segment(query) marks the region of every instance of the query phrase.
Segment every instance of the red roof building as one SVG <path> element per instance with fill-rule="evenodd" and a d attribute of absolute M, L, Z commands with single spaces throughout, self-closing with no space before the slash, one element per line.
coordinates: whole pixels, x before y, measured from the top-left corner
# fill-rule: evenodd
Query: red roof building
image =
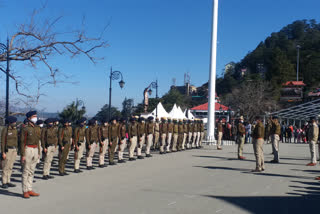
<path fill-rule="evenodd" d="M 208 111 L 208 103 L 207 103 L 191 108 L 191 110 L 196 111 Z M 229 109 L 228 107 L 216 102 L 215 105 L 215 111 L 228 111 Z"/>
<path fill-rule="evenodd" d="M 289 81 L 281 85 L 291 87 L 297 86 L 301 87 L 302 86 L 306 86 L 303 81 Z"/>
<path fill-rule="evenodd" d="M 286 83 L 282 84 L 281 95 L 280 100 L 286 102 L 298 102 L 302 101 L 303 97 L 303 93 L 304 87 L 307 85 L 302 81 L 287 81 Z"/>

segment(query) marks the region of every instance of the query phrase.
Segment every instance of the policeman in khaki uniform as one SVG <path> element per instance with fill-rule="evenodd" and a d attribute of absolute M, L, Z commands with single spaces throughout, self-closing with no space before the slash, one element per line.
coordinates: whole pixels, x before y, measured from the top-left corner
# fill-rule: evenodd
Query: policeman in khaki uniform
<path fill-rule="evenodd" d="M 120 131 L 120 138 L 119 142 L 118 159 L 118 163 L 124 163 L 126 162 L 123 158 L 124 151 L 127 146 L 127 138 L 126 134 L 127 132 L 127 128 L 126 119 L 122 117 L 121 122 L 119 127 Z"/>
<path fill-rule="evenodd" d="M 72 129 L 70 129 L 68 120 L 63 120 L 62 122 L 63 127 L 59 128 L 58 137 L 58 141 L 61 154 L 60 156 L 59 165 L 59 175 L 62 176 L 68 175 L 69 174 L 65 172 L 65 164 L 66 164 L 72 141 Z"/>
<path fill-rule="evenodd" d="M 119 125 L 117 122 L 117 118 L 112 118 L 110 122 L 112 123 L 109 126 L 109 148 L 108 152 L 109 158 L 109 165 L 116 165 L 116 163 L 114 161 L 115 148 L 117 147 L 120 135 L 120 132 Z"/>
<path fill-rule="evenodd" d="M 265 128 L 262 122 L 262 121 L 261 117 L 257 116 L 256 119 L 256 123 L 257 123 L 254 129 L 252 134 L 253 142 L 253 147 L 256 159 L 256 169 L 252 171 L 254 172 L 260 172 L 265 170 L 264 163 L 264 159 L 263 146 L 264 142 Z"/>
<path fill-rule="evenodd" d="M 319 128 L 316 122 L 316 118 L 315 117 L 311 117 L 313 118 L 310 118 L 310 126 L 308 130 L 308 138 L 310 150 L 311 156 L 311 162 L 306 166 L 315 166 L 317 163 L 316 146 L 316 144 L 318 140 L 319 132 Z"/>
<path fill-rule="evenodd" d="M 187 149 L 191 149 L 192 147 L 192 130 L 193 128 L 192 121 L 190 118 L 188 121 L 188 138 L 187 145 Z"/>
<path fill-rule="evenodd" d="M 173 141 L 172 148 L 172 152 L 176 152 L 177 151 L 177 147 L 179 134 L 179 127 L 178 120 L 174 118 L 173 121 Z"/>
<path fill-rule="evenodd" d="M 181 151 L 182 150 L 182 146 L 184 133 L 183 120 L 181 119 L 179 120 L 178 129 L 178 140 L 177 151 Z"/>
<path fill-rule="evenodd" d="M 145 119 L 141 117 L 140 116 L 138 123 L 138 138 L 137 155 L 138 159 L 144 159 L 144 157 L 142 155 L 142 149 L 145 143 L 146 132 L 146 128 Z"/>
<path fill-rule="evenodd" d="M 192 133 L 193 139 L 192 144 L 192 148 L 196 148 L 197 136 L 197 119 L 194 119 L 193 123 L 192 124 Z"/>
<path fill-rule="evenodd" d="M 153 145 L 153 139 L 155 126 L 153 122 L 154 117 L 148 117 L 148 123 L 146 125 L 147 140 L 146 149 L 146 157 L 152 157 L 152 155 L 150 153 L 151 146 Z"/>
<path fill-rule="evenodd" d="M 278 122 L 278 117 L 273 117 L 273 121 L 272 119 L 271 124 L 270 132 L 271 140 L 273 151 L 274 159 L 269 162 L 273 163 L 279 163 L 279 144 L 281 131 L 281 127 L 279 121 Z"/>
<path fill-rule="evenodd" d="M 46 127 L 42 129 L 41 140 L 42 138 L 41 142 L 42 148 L 45 154 L 45 157 L 43 169 L 43 179 L 46 180 L 51 179 L 54 177 L 50 175 L 50 171 L 52 162 L 58 143 L 58 133 L 57 129 L 55 129 L 53 125 L 54 119 L 50 118 L 45 121 L 46 125 Z"/>
<path fill-rule="evenodd" d="M 182 150 L 185 150 L 186 146 L 188 132 L 188 128 L 187 119 L 183 119 L 183 128 L 184 132 L 183 136 L 184 134 L 182 145 Z"/>
<path fill-rule="evenodd" d="M 217 126 L 218 132 L 217 150 L 222 150 L 221 143 L 222 145 L 223 130 L 222 120 L 220 118 Z"/>
<path fill-rule="evenodd" d="M 160 127 L 159 118 L 156 118 L 156 121 L 154 125 L 154 139 L 153 150 L 159 149 L 159 143 L 160 131 Z"/>
<path fill-rule="evenodd" d="M 86 130 L 86 139 L 87 157 L 87 169 L 90 170 L 94 169 L 93 165 L 92 167 L 92 162 L 97 146 L 100 142 L 100 139 L 99 128 L 95 119 L 91 119 L 89 122 L 89 126 Z"/>
<path fill-rule="evenodd" d="M 104 160 L 106 152 L 108 151 L 109 143 L 109 124 L 107 120 L 103 120 L 101 125 L 100 128 L 99 128 L 102 147 L 101 149 L 100 147 L 99 163 L 101 159 L 101 161 L 104 165 Z"/>
<path fill-rule="evenodd" d="M 2 130 L 1 135 L 1 157 L 3 161 L 2 182 L 2 188 L 6 189 L 9 187 L 14 187 L 17 186 L 11 183 L 11 179 L 12 169 L 17 155 L 18 141 L 18 132 L 17 134 L 16 124 L 17 118 L 10 116 L 6 117 L 6 122 L 7 126 Z"/>
<path fill-rule="evenodd" d="M 40 196 L 32 190 L 33 179 L 36 166 L 40 153 L 39 137 L 37 131 L 36 132 L 37 112 L 35 111 L 31 111 L 26 114 L 27 121 L 28 119 L 28 123 L 21 131 L 21 137 L 20 135 L 21 142 L 20 146 L 21 156 L 21 160 L 23 164 L 22 182 L 23 196 L 25 198 L 30 198 L 30 196 Z"/>
<path fill-rule="evenodd" d="M 74 152 L 74 171 L 75 173 L 79 173 L 83 171 L 80 170 L 80 163 L 83 156 L 84 152 L 86 148 L 86 126 L 85 126 L 87 118 L 83 117 L 77 121 L 77 125 L 74 130 L 73 134 Z"/>
<path fill-rule="evenodd" d="M 170 153 L 168 152 L 170 152 L 170 148 L 172 147 L 172 142 L 173 130 L 174 124 L 172 123 L 172 119 L 170 118 L 168 118 L 167 131 L 167 141 L 166 152 Z"/>
<path fill-rule="evenodd" d="M 161 143 L 160 150 L 160 154 L 165 154 L 166 139 L 168 130 L 168 124 L 166 122 L 166 117 L 162 117 L 161 120 L 160 129 Z"/>
<path fill-rule="evenodd" d="M 238 152 L 238 158 L 239 160 L 243 160 L 246 158 L 243 155 L 243 149 L 245 141 L 245 134 L 246 132 L 244 124 L 244 120 L 243 116 L 240 116 L 237 130 Z"/>
<path fill-rule="evenodd" d="M 128 132 L 130 144 L 129 151 L 129 161 L 135 161 L 136 159 L 134 157 L 134 152 L 137 145 L 138 129 L 135 116 L 134 117 L 130 119 L 129 129 Z"/>
<path fill-rule="evenodd" d="M 201 130 L 200 123 L 200 119 L 198 119 L 197 121 L 197 125 L 196 128 L 197 126 L 196 132 L 197 130 L 197 135 L 196 133 L 197 137 L 196 148 L 200 148 L 200 144 Z"/>
<path fill-rule="evenodd" d="M 203 120 L 200 120 L 200 140 L 199 147 L 202 148 L 202 144 L 204 137 L 204 132 L 205 128 Z"/>

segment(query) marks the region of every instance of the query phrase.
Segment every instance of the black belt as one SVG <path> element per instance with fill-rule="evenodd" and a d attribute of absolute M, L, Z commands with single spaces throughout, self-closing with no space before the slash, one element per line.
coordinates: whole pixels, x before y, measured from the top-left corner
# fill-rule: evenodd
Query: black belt
<path fill-rule="evenodd" d="M 17 149 L 17 147 L 13 146 L 7 146 L 7 149 Z"/>

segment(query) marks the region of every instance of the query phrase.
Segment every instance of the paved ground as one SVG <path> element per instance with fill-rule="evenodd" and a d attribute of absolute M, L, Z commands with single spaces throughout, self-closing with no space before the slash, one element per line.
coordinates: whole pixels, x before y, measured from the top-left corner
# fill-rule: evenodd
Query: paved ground
<path fill-rule="evenodd" d="M 239 162 L 236 158 L 236 146 L 225 146 L 222 151 L 218 151 L 213 147 L 170 154 L 162 156 L 155 154 L 153 158 L 146 160 L 139 160 L 115 166 L 85 172 L 81 174 L 71 174 L 65 177 L 56 176 L 53 180 L 45 181 L 41 180 L 41 172 L 37 171 L 36 182 L 33 189 L 41 193 L 41 197 L 27 200 L 21 198 L 20 174 L 16 165 L 14 174 L 15 182 L 20 185 L 7 191 L 0 189 L 0 207 L 1 213 L 31 213 L 35 214 L 52 213 L 120 213 L 145 214 L 181 213 L 185 214 L 222 213 L 226 214 L 233 213 L 239 214 L 244 213 L 307 213 L 311 210 L 319 212 L 320 192 L 320 183 L 314 180 L 314 176 L 320 176 L 319 166 L 313 167 L 304 166 L 309 162 L 309 153 L 308 146 L 304 144 L 281 144 L 281 164 L 267 164 L 265 173 L 253 173 L 249 171 L 255 167 L 252 145 L 250 144 L 245 146 L 247 160 Z M 265 157 L 267 161 L 271 159 L 271 145 L 265 145 Z M 73 165 L 69 164 L 70 173 Z"/>

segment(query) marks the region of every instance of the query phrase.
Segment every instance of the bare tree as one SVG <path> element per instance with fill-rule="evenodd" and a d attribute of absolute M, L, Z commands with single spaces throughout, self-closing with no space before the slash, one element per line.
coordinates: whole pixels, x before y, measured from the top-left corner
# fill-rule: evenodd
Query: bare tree
<path fill-rule="evenodd" d="M 233 107 L 233 109 L 239 109 L 241 113 L 245 116 L 250 120 L 253 120 L 255 116 L 260 115 L 264 115 L 269 112 L 278 108 L 275 100 L 273 99 L 271 91 L 271 87 L 269 83 L 261 81 L 250 81 L 244 83 L 239 87 L 235 89 L 228 95 L 224 98 L 224 102 L 229 105 Z"/>
<path fill-rule="evenodd" d="M 72 58 L 82 55 L 86 56 L 93 64 L 104 58 L 95 57 L 95 50 L 108 47 L 108 43 L 103 38 L 103 34 L 107 26 L 107 24 L 99 35 L 93 38 L 88 36 L 85 29 L 84 19 L 83 17 L 81 29 L 65 32 L 59 32 L 55 26 L 63 21 L 61 16 L 53 19 L 48 19 L 44 20 L 38 15 L 45 10 L 45 5 L 41 9 L 35 10 L 25 24 L 21 24 L 17 26 L 17 30 L 13 35 L 9 37 L 9 56 L 10 62 L 25 62 L 35 69 L 40 66 L 44 65 L 47 69 L 48 73 L 45 78 L 37 78 L 38 85 L 36 94 L 32 96 L 28 90 L 28 85 L 24 80 L 23 75 L 19 75 L 18 72 L 10 71 L 10 77 L 15 83 L 16 92 L 24 98 L 24 102 L 28 103 L 31 102 L 37 103 L 42 95 L 41 88 L 47 85 L 55 85 L 58 83 L 66 83 L 68 76 L 62 73 L 56 64 L 49 60 L 55 55 L 68 56 Z M 6 52 L 0 52 L 0 62 L 6 61 Z M 0 65 L 0 70 L 6 74 L 5 68 Z"/>

